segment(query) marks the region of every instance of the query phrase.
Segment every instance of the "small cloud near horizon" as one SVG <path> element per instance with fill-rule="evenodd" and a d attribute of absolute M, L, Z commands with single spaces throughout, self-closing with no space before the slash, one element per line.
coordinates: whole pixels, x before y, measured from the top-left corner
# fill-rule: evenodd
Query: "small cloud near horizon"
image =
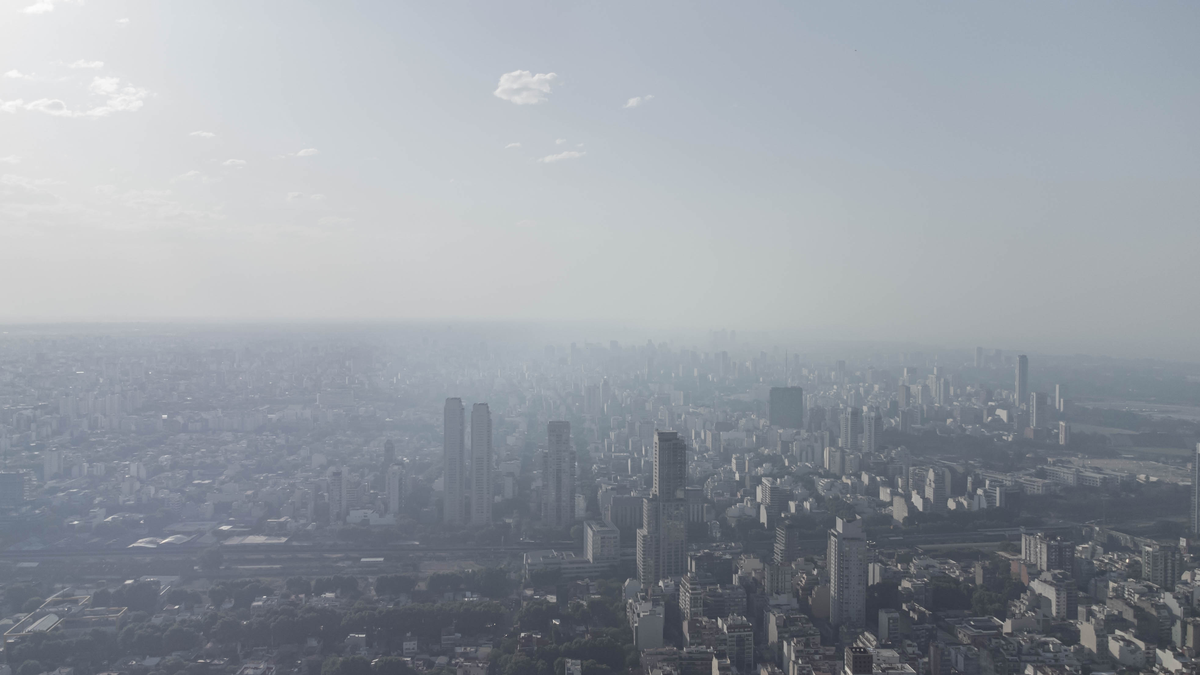
<path fill-rule="evenodd" d="M 545 156 L 537 160 L 538 162 L 545 163 L 552 163 L 568 159 L 578 158 L 584 156 L 587 152 L 570 151 L 566 151 L 558 154 Z"/>
<path fill-rule="evenodd" d="M 503 74 L 500 79 L 498 87 L 494 92 L 494 96 L 518 105 L 530 105 L 543 103 L 547 100 L 547 96 L 551 91 L 551 83 L 558 77 L 554 72 L 534 74 L 529 71 L 519 70 Z"/>

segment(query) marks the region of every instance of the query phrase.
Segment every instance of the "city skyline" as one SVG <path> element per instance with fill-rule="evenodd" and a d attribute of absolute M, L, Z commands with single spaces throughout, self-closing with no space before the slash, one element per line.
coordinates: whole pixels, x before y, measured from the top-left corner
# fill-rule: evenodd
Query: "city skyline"
<path fill-rule="evenodd" d="M 11 620 L 7 648 L 21 675 L 94 657 L 96 640 L 105 643 L 104 672 L 116 672 L 136 653 L 200 658 L 215 646 L 250 645 L 291 675 L 308 671 L 294 647 L 323 635 L 303 621 L 284 632 L 285 617 L 314 615 L 360 623 L 378 639 L 350 632 L 338 642 L 353 656 L 306 657 L 329 675 L 347 658 L 414 669 L 445 659 L 457 669 L 532 675 L 585 644 L 616 675 L 640 675 L 646 667 L 677 675 L 723 668 L 872 673 L 916 675 L 941 651 L 973 671 L 976 651 L 998 657 L 1017 645 L 1053 644 L 1053 625 L 1078 621 L 1079 645 L 1064 653 L 1081 664 L 1139 663 L 1137 646 L 1155 641 L 1165 662 L 1187 652 L 1192 615 L 1135 622 L 1120 618 L 1112 605 L 1167 606 L 1194 593 L 1200 564 L 1195 542 L 1197 391 L 1185 368 L 1167 372 L 1159 363 L 1029 355 L 997 349 L 815 355 L 717 329 L 698 348 L 650 340 L 561 342 L 551 336 L 455 329 L 388 328 L 269 331 L 232 327 L 140 331 L 97 329 L 0 335 L 0 567 L 24 575 L 5 583 L 0 609 Z M 60 641 L 40 653 L 31 626 L 69 630 L 82 606 L 92 626 L 133 628 Z M 988 630 L 995 634 L 979 648 L 962 640 Z M 562 631 L 538 638 L 532 620 Z M 1020 633 L 1001 633 L 1007 620 L 1024 622 Z"/>
<path fill-rule="evenodd" d="M 1200 265 L 1200 190 L 1200 3 L 850 4 L 635 2 L 337 3 L 303 0 L 169 2 L 0 0 L 0 323 L 0 675 L 1200 675 Z"/>

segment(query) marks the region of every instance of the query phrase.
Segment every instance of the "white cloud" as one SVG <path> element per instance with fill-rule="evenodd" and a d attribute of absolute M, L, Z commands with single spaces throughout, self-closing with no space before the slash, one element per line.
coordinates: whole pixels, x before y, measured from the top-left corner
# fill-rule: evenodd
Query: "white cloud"
<path fill-rule="evenodd" d="M 652 94 L 648 94 L 643 96 L 630 98 L 623 107 L 626 108 L 636 108 L 654 98 Z"/>
<path fill-rule="evenodd" d="M 125 218 L 120 219 L 120 229 L 158 228 L 167 225 L 208 228 L 215 221 L 225 220 L 226 216 L 216 211 L 210 211 L 196 208 L 179 201 L 171 190 L 128 190 L 121 192 L 111 185 L 96 187 L 95 191 L 105 202 L 129 210 L 134 217 L 132 221 Z"/>
<path fill-rule="evenodd" d="M 100 77 L 98 76 L 93 78 L 92 82 L 89 86 L 89 91 L 95 94 L 111 94 L 117 91 L 120 84 L 120 78 L 116 77 Z"/>
<path fill-rule="evenodd" d="M 298 151 L 290 156 L 299 157 L 303 157 L 314 156 L 320 153 L 318 149 L 312 148 L 306 148 Z"/>
<path fill-rule="evenodd" d="M 6 101 L 0 100 L 0 112 L 13 113 L 19 108 L 23 107 L 24 103 L 23 99 L 15 99 L 17 100 Z"/>
<path fill-rule="evenodd" d="M 240 168 L 246 165 L 246 161 L 239 159 L 229 159 L 221 163 L 223 166 Z"/>
<path fill-rule="evenodd" d="M 128 25 L 130 21 L 128 18 L 123 18 L 115 20 L 117 24 L 123 26 Z"/>
<path fill-rule="evenodd" d="M 213 183 L 220 182 L 220 178 L 215 178 L 208 176 L 197 170 L 192 170 L 171 179 L 171 183 L 186 182 L 198 182 L 206 185 Z"/>
<path fill-rule="evenodd" d="M 553 155 L 549 155 L 541 158 L 536 161 L 544 163 L 554 163 L 562 160 L 578 158 L 584 156 L 587 152 L 570 151 L 566 151 L 561 153 Z"/>
<path fill-rule="evenodd" d="M 30 81 L 38 81 L 42 82 L 49 81 L 64 81 L 70 78 L 65 77 L 53 78 L 44 76 L 40 76 L 35 73 L 24 73 L 16 69 L 12 69 L 4 73 L 3 77 L 7 79 L 16 79 Z"/>
<path fill-rule="evenodd" d="M 54 11 L 56 5 L 62 2 L 71 2 L 82 5 L 85 0 L 37 0 L 32 4 L 25 7 L 20 11 L 26 14 L 44 14 Z"/>
<path fill-rule="evenodd" d="M 8 164 L 12 164 L 14 165 L 20 162 L 21 158 L 15 155 L 9 155 L 7 156 L 0 157 L 0 163 Z"/>
<path fill-rule="evenodd" d="M 519 148 L 521 147 L 521 143 L 517 142 L 513 142 L 508 144 L 504 146 L 506 150 L 507 149 L 515 148 Z"/>
<path fill-rule="evenodd" d="M 546 96 L 551 90 L 551 84 L 557 77 L 556 73 L 533 74 L 529 71 L 518 70 L 502 75 L 494 95 L 518 105 L 537 104 L 546 102 Z"/>
<path fill-rule="evenodd" d="M 107 97 L 103 104 L 83 111 L 72 110 L 60 99 L 39 99 L 23 105 L 21 101 L 9 102 L 0 104 L 0 110 L 13 113 L 18 106 L 26 110 L 40 112 L 54 116 L 73 118 L 89 117 L 93 118 L 104 117 L 114 112 L 133 112 L 139 110 L 150 93 L 144 89 L 131 86 L 122 86 L 119 77 L 95 77 L 88 88 L 90 93 Z"/>
<path fill-rule="evenodd" d="M 26 14 L 41 14 L 51 12 L 54 10 L 54 0 L 37 0 L 37 2 L 24 8 L 22 12 Z"/>
<path fill-rule="evenodd" d="M 69 64 L 68 67 L 72 69 L 102 69 L 105 63 L 101 61 L 88 61 L 81 59 Z"/>
<path fill-rule="evenodd" d="M 47 179 L 35 179 L 9 174 L 0 175 L 0 202 L 11 205 L 20 205 L 27 207 L 46 206 L 56 204 L 60 201 L 57 195 L 50 191 L 45 186 L 54 184 L 54 181 Z"/>
<path fill-rule="evenodd" d="M 54 116 L 69 117 L 75 116 L 75 113 L 68 109 L 63 101 L 56 99 L 39 99 L 24 106 L 26 110 L 40 112 Z"/>
<path fill-rule="evenodd" d="M 555 140 L 555 144 L 557 145 L 561 145 L 565 143 L 566 143 L 566 139 L 560 138 Z"/>
<path fill-rule="evenodd" d="M 287 199 L 289 202 L 306 201 L 322 201 L 327 197 L 321 193 L 315 193 L 309 194 L 297 191 L 287 193 Z"/>
<path fill-rule="evenodd" d="M 145 89 L 121 84 L 120 78 L 114 77 L 95 77 L 88 90 L 95 94 L 109 96 L 103 105 L 86 111 L 80 116 L 103 117 L 115 112 L 133 112 L 138 110 L 143 106 L 144 100 L 151 94 Z"/>
<path fill-rule="evenodd" d="M 216 136 L 213 132 L 205 131 L 195 131 L 188 134 L 190 136 L 205 138 L 212 138 Z"/>
<path fill-rule="evenodd" d="M 56 4 L 62 1 L 73 2 L 82 5 L 85 0 L 37 0 L 33 4 L 25 7 L 21 11 L 26 14 L 42 14 L 54 11 Z"/>

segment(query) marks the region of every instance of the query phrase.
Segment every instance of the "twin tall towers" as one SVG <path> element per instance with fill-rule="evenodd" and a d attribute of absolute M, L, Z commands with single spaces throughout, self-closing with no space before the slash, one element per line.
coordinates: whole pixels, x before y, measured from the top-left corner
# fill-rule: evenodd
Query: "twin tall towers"
<path fill-rule="evenodd" d="M 445 498 L 443 519 L 446 525 L 488 525 L 492 519 L 492 427 L 490 411 L 486 403 L 474 403 L 471 414 L 471 476 L 466 476 L 465 410 L 461 398 L 448 398 L 445 403 L 444 414 L 444 460 L 445 464 L 444 485 Z M 468 511 L 468 492 L 470 497 Z"/>
<path fill-rule="evenodd" d="M 471 413 L 470 454 L 470 475 L 467 475 L 466 419 L 464 406 L 460 398 L 447 398 L 444 410 L 444 496 L 443 523 L 452 526 L 485 526 L 492 522 L 493 488 L 493 439 L 490 409 L 486 403 L 474 403 Z M 575 521 L 576 457 L 571 442 L 569 421 L 550 421 L 547 427 L 547 448 L 543 458 L 542 516 L 543 526 L 559 528 L 568 526 Z"/>

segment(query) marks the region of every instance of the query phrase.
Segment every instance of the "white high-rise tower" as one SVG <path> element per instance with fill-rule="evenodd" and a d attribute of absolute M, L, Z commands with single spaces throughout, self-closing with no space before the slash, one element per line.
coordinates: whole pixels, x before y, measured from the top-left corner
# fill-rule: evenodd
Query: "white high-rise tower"
<path fill-rule="evenodd" d="M 466 524 L 464 485 L 465 479 L 465 411 L 461 398 L 448 398 L 445 403 L 444 414 L 444 498 L 443 521 L 446 525 L 457 526 Z"/>
<path fill-rule="evenodd" d="M 847 521 L 839 517 L 836 521 L 835 528 L 829 531 L 827 562 L 830 579 L 830 622 L 834 627 L 844 626 L 865 627 L 866 617 L 866 600 L 868 569 L 869 562 L 867 544 L 861 519 Z"/>
<path fill-rule="evenodd" d="M 663 578 L 687 574 L 687 506 L 685 491 L 687 475 L 686 444 L 676 431 L 656 431 L 654 441 L 654 469 L 651 497 L 643 499 L 643 525 L 637 532 L 637 551 L 638 577 L 644 588 Z"/>
<path fill-rule="evenodd" d="M 470 523 L 477 526 L 490 524 L 492 519 L 492 425 L 489 407 L 486 403 L 476 403 L 473 407 L 471 417 L 471 500 Z"/>
<path fill-rule="evenodd" d="M 1196 444 L 1196 453 L 1193 458 L 1192 479 L 1191 527 L 1191 531 L 1200 533 L 1200 443 Z"/>

